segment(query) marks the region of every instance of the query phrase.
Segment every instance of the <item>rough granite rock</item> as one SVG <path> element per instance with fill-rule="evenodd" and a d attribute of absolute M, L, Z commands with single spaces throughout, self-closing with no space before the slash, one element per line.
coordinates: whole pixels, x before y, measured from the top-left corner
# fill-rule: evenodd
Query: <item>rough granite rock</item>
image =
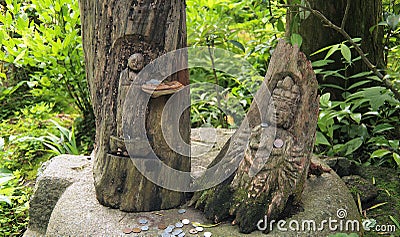
<path fill-rule="evenodd" d="M 79 181 L 84 177 L 88 175 L 91 170 L 87 168 L 92 165 L 89 161 L 90 157 L 71 156 L 65 155 L 66 156 L 61 156 L 44 163 L 38 173 L 38 176 L 35 187 L 35 195 L 31 196 L 29 214 L 30 215 L 29 226 L 30 230 L 42 233 L 46 232 L 47 225 L 54 207 L 60 197 L 68 186 L 75 182 Z"/>
<path fill-rule="evenodd" d="M 328 157 L 322 159 L 324 163 L 325 163 L 337 173 L 340 177 L 347 176 L 353 174 L 354 171 L 356 167 L 356 164 L 352 161 L 347 158 L 343 157 Z"/>
<path fill-rule="evenodd" d="M 374 200 L 378 195 L 378 188 L 369 181 L 357 175 L 349 175 L 351 176 L 346 176 L 342 177 L 342 179 L 350 190 L 355 200 L 357 200 L 357 193 L 360 197 L 360 201 L 364 204 Z"/>
<path fill-rule="evenodd" d="M 126 213 L 100 205 L 96 200 L 92 172 L 92 161 L 88 157 L 70 156 L 59 156 L 50 161 L 38 179 L 37 188 L 33 199 L 38 204 L 30 209 L 31 218 L 43 215 L 41 219 L 31 220 L 29 227 L 23 236 L 148 236 L 157 237 L 161 232 L 156 228 L 160 224 L 173 224 L 184 218 L 201 223 L 209 223 L 200 211 L 185 207 L 186 213 L 178 214 L 177 209 L 143 213 Z M 240 234 L 237 227 L 227 222 L 205 230 L 212 232 L 214 236 L 228 237 L 243 236 L 327 236 L 331 233 L 342 232 L 339 227 L 334 231 L 330 230 L 326 222 L 323 231 L 301 231 L 301 225 L 305 221 L 311 220 L 316 223 L 316 228 L 320 228 L 320 223 L 324 220 L 329 221 L 329 218 L 339 221 L 356 220 L 360 222 L 358 212 L 354 200 L 343 182 L 335 173 L 323 173 L 320 177 L 312 176 L 307 181 L 302 200 L 302 210 L 287 219 L 286 228 L 289 228 L 289 223 L 300 223 L 299 231 L 278 231 L 277 227 L 267 235 L 258 230 L 249 235 Z M 149 230 L 140 234 L 124 234 L 122 230 L 127 227 L 131 228 L 140 226 L 138 221 L 141 217 L 149 220 Z M 232 132 L 228 130 L 217 130 L 217 143 L 211 146 L 212 150 L 221 147 L 220 141 L 224 142 Z M 201 131 L 194 131 L 192 136 L 199 143 L 206 142 L 210 143 L 213 139 L 204 134 L 214 134 L 207 132 L 202 134 Z M 206 168 L 213 157 L 206 154 L 197 157 L 194 163 Z M 338 218 L 337 213 L 340 209 L 346 210 L 346 218 L 342 219 Z M 183 229 L 187 232 L 191 227 L 184 225 Z M 313 162 L 319 163 L 319 159 L 314 159 Z M 204 147 L 205 143 L 197 145 Z M 57 190 L 57 195 L 51 194 Z M 259 227 L 263 227 L 262 221 Z M 60 186 L 60 182 L 65 184 Z M 49 192 L 44 190 L 54 190 Z"/>

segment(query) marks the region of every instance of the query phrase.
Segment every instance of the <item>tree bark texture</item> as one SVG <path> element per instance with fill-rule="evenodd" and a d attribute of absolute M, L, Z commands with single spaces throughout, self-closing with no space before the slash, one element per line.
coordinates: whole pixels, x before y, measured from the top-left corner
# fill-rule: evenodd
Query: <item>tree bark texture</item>
<path fill-rule="evenodd" d="M 382 21 L 382 1 L 378 0 L 351 0 L 346 19 L 343 21 L 347 4 L 347 0 L 308 0 L 309 6 L 313 9 L 319 10 L 324 15 L 335 25 L 340 26 L 344 23 L 343 28 L 352 38 L 361 38 L 361 48 L 373 64 L 382 69 L 384 68 L 383 42 L 383 28 L 376 25 Z M 300 49 L 309 57 L 311 61 L 322 60 L 325 56 L 326 52 L 311 56 L 310 55 L 318 50 L 328 46 L 340 43 L 346 40 L 338 33 L 332 29 L 327 27 L 315 16 L 311 14 L 307 17 L 303 14 L 299 14 L 299 9 L 292 9 L 287 15 L 287 34 L 298 33 L 303 37 L 303 43 Z M 345 76 L 350 76 L 362 72 L 369 71 L 369 69 L 362 60 L 358 60 L 345 70 Z M 345 88 L 358 80 L 362 80 L 365 78 L 356 78 L 346 84 L 345 80 L 332 76 L 325 80 L 321 77 L 317 78 L 320 84 L 334 84 L 339 85 Z M 346 67 L 341 62 L 341 57 L 340 50 L 330 57 L 337 62 L 325 68 L 333 71 L 339 69 Z M 341 99 L 341 95 L 342 91 L 331 89 L 333 99 Z M 359 55 L 353 50 L 351 58 L 357 58 Z M 369 30 L 375 26 L 372 31 Z"/>
<path fill-rule="evenodd" d="M 236 171 L 226 180 L 221 184 L 211 189 L 196 193 L 190 203 L 205 212 L 206 217 L 217 223 L 227 219 L 233 219 L 233 223 L 238 224 L 240 232 L 249 233 L 255 230 L 257 223 L 267 215 L 269 220 L 280 218 L 286 207 L 290 205 L 299 203 L 310 163 L 315 137 L 319 106 L 318 85 L 311 64 L 297 47 L 292 46 L 281 40 L 274 52 L 263 84 L 255 96 L 245 121 L 250 127 L 246 130 L 242 125 L 225 145 L 210 167 L 225 159 L 235 162 L 237 156 L 241 156 L 241 160 Z M 232 143 L 236 148 L 239 144 L 244 146 L 244 152 L 240 154 L 229 151 Z M 242 140 L 245 134 L 249 134 L 247 142 Z M 222 165 L 218 172 L 223 172 L 225 166 Z"/>
<path fill-rule="evenodd" d="M 184 201 L 184 193 L 170 191 L 157 186 L 140 174 L 127 154 L 122 133 L 122 112 L 125 98 L 131 85 L 136 88 L 140 88 L 146 81 L 134 80 L 142 68 L 163 54 L 186 46 L 186 26 L 185 0 L 102 0 L 98 1 L 88 0 L 80 0 L 83 42 L 85 54 L 87 76 L 96 120 L 96 130 L 94 172 L 95 185 L 97 198 L 101 204 L 126 211 L 147 211 L 177 207 Z M 141 111 L 128 111 L 136 114 L 130 115 L 133 122 L 145 120 L 146 128 L 145 134 L 139 134 L 133 145 L 137 147 L 137 157 L 131 157 L 146 159 L 146 153 L 141 150 L 141 139 L 149 140 L 153 151 L 164 163 L 175 169 L 183 171 L 190 171 L 190 157 L 179 154 L 170 149 L 165 141 L 161 128 L 161 115 L 169 96 L 163 96 L 156 98 L 151 98 L 148 105 L 144 99 L 145 93 L 141 90 L 132 89 L 135 102 L 140 103 Z M 179 134 L 185 142 L 189 143 L 190 135 L 190 110 L 186 109 L 180 116 Z M 165 81 L 178 81 L 184 85 L 189 85 L 188 71 L 184 70 L 169 76 Z M 190 100 L 188 96 L 183 96 L 180 100 Z"/>

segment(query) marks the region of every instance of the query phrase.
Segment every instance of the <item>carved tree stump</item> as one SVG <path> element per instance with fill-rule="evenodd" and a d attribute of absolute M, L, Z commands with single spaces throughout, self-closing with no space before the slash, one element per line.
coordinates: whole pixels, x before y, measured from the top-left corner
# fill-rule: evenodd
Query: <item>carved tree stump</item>
<path fill-rule="evenodd" d="M 263 84 L 254 99 L 246 120 L 242 123 L 248 123 L 248 126 L 241 126 L 223 148 L 221 152 L 212 163 L 210 167 L 225 159 L 232 163 L 240 160 L 239 166 L 235 173 L 221 184 L 209 190 L 196 193 L 191 202 L 204 211 L 207 217 L 217 223 L 230 218 L 238 225 L 241 232 L 250 233 L 256 229 L 258 221 L 267 216 L 269 220 L 281 218 L 284 210 L 289 204 L 299 204 L 310 163 L 315 136 L 319 106 L 319 97 L 317 93 L 317 82 L 311 64 L 297 47 L 293 47 L 281 40 L 274 52 Z M 244 147 L 242 152 L 237 148 L 237 144 Z M 227 166 L 222 165 L 220 172 Z"/>
<path fill-rule="evenodd" d="M 80 0 L 80 4 L 87 77 L 89 84 L 96 121 L 96 143 L 94 167 L 94 177 L 97 200 L 103 205 L 127 211 L 147 211 L 177 207 L 185 200 L 184 193 L 171 191 L 161 188 L 149 181 L 137 170 L 128 154 L 124 139 L 122 125 L 123 112 L 129 112 L 133 123 L 141 123 L 146 124 L 145 132 L 139 134 L 130 141 L 135 150 L 133 159 L 148 159 L 149 148 L 145 142 L 150 141 L 152 152 L 166 164 L 175 169 L 183 171 L 190 171 L 190 157 L 176 153 L 168 146 L 161 130 L 161 115 L 171 93 L 161 94 L 156 98 L 151 98 L 148 104 L 145 98 L 147 94 L 140 88 L 149 81 L 138 80 L 137 76 L 142 68 L 163 54 L 186 46 L 186 31 L 185 2 L 181 0 L 165 0 L 161 1 L 145 0 L 101 0 L 97 1 L 89 0 Z M 178 118 L 180 122 L 178 132 L 175 136 L 181 136 L 184 141 L 189 144 L 190 136 L 190 109 L 183 112 Z M 170 76 L 163 82 L 170 81 L 179 82 L 183 85 L 188 85 L 189 81 L 188 71 L 184 70 Z M 136 101 L 141 109 L 137 111 L 123 111 L 124 101 Z M 190 96 L 182 96 L 177 100 L 184 104 L 190 100 Z M 165 108 L 166 117 L 176 119 L 176 115 Z M 134 98 L 127 98 L 129 94 Z"/>

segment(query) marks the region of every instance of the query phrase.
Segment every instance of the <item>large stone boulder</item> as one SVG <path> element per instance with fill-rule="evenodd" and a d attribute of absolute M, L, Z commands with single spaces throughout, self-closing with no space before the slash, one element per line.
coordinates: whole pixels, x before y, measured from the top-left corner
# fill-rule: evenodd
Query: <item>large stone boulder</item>
<path fill-rule="evenodd" d="M 52 159 L 44 167 L 38 178 L 36 189 L 31 201 L 30 218 L 29 228 L 23 236 L 158 236 L 164 231 L 158 230 L 160 226 L 174 224 L 184 219 L 205 224 L 209 223 L 200 211 L 183 206 L 185 213 L 180 214 L 178 209 L 174 209 L 154 212 L 127 213 L 105 207 L 98 203 L 95 194 L 92 171 L 92 160 L 88 157 L 63 155 Z M 284 220 L 270 232 L 267 236 L 328 236 L 330 233 L 345 232 L 360 232 L 356 230 L 346 229 L 346 222 L 349 224 L 357 222 L 360 230 L 362 229 L 356 205 L 350 193 L 343 182 L 333 171 L 318 176 L 310 176 L 306 184 L 302 199 L 302 206 L 291 217 Z M 217 130 L 213 132 L 199 129 L 192 131 L 194 154 L 199 154 L 193 161 L 197 175 L 201 175 L 202 169 L 198 167 L 206 167 L 214 156 L 196 149 L 202 149 L 206 146 L 210 147 L 213 155 L 233 132 L 229 130 Z M 266 236 L 260 230 L 248 235 L 240 234 L 237 227 L 227 223 L 222 223 L 217 226 L 204 229 L 216 236 Z M 130 234 L 124 234 L 124 229 L 129 228 L 141 227 L 148 226 L 150 230 L 142 231 L 140 235 Z M 272 220 L 260 220 L 258 224 L 261 229 L 268 228 Z M 197 236 L 188 234 L 193 227 L 190 225 L 186 225 L 181 228 L 186 232 L 186 236 Z M 216 136 L 216 144 L 208 144 L 213 140 L 211 136 Z M 145 219 L 149 222 L 144 225 L 139 223 L 141 219 Z M 320 163 L 320 159 L 314 158 L 313 163 Z M 329 228 L 329 220 L 333 224 Z M 323 229 L 320 223 L 324 224 Z"/>

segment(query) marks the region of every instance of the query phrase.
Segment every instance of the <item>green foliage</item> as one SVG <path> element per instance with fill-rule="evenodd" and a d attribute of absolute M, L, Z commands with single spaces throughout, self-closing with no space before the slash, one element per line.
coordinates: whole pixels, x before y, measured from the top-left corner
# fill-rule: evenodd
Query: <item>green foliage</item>
<path fill-rule="evenodd" d="M 80 155 L 79 149 L 76 142 L 75 135 L 75 131 L 74 127 L 70 130 L 62 126 L 54 120 L 49 120 L 58 130 L 59 135 L 48 132 L 46 136 L 42 136 L 38 138 L 34 138 L 28 137 L 26 139 L 36 140 L 41 142 L 55 155 L 67 154 L 76 155 Z"/>
<path fill-rule="evenodd" d="M 94 118 L 90 103 L 83 61 L 84 60 L 81 39 L 81 33 L 78 0 L 34 0 L 30 1 L 18 0 L 1 1 L 0 30 L 0 81 L 0 103 L 2 107 L 0 115 L 1 120 L 12 120 L 28 113 L 32 116 L 36 113 L 38 119 L 42 119 L 41 115 L 69 113 L 76 117 L 78 110 L 80 117 L 75 124 L 78 129 L 76 143 L 79 148 L 83 147 L 86 152 L 90 150 L 93 142 L 94 132 Z M 50 110 L 43 111 L 46 104 Z"/>
<path fill-rule="evenodd" d="M 15 117 L 3 120 L 0 124 L 0 202 L 1 209 L 0 216 L 0 232 L 8 236 L 12 234 L 16 235 L 26 228 L 27 222 L 27 215 L 28 201 L 32 191 L 29 183 L 36 178 L 36 172 L 43 162 L 56 154 L 48 149 L 40 139 L 42 137 L 48 136 L 48 134 L 57 134 L 59 139 L 64 136 L 65 142 L 61 144 L 68 146 L 73 144 L 73 136 L 70 131 L 63 127 L 67 126 L 71 126 L 73 122 L 73 117 L 52 113 L 54 104 L 40 103 L 36 105 L 27 107 L 15 113 Z M 61 131 L 70 136 L 61 135 L 58 135 Z M 70 139 L 69 143 L 67 137 Z"/>
<path fill-rule="evenodd" d="M 17 171 L 12 172 L 4 168 L 0 170 L 0 229 L 2 236 L 12 236 L 19 235 L 21 230 L 27 227 L 26 216 L 28 211 L 29 203 L 29 196 L 31 189 L 23 184 L 22 179 L 21 173 Z"/>
<path fill-rule="evenodd" d="M 221 127 L 236 128 L 240 126 L 240 123 L 243 119 L 246 111 L 249 107 L 251 103 L 253 95 L 250 93 L 255 91 L 260 85 L 264 77 L 259 76 L 256 72 L 240 75 L 236 78 L 221 72 L 216 73 L 219 80 L 219 89 L 215 89 L 215 79 L 210 71 L 202 68 L 196 68 L 191 70 L 191 100 L 194 101 L 191 108 L 191 122 L 193 127 L 198 127 L 206 125 L 216 127 Z M 221 114 L 224 118 L 221 120 Z"/>
<path fill-rule="evenodd" d="M 392 220 L 396 227 L 396 229 L 400 230 L 400 223 L 395 217 L 391 216 L 388 217 Z"/>
<path fill-rule="evenodd" d="M 81 42 L 78 0 L 34 0 L 30 1 L 14 0 L 7 0 L 0 19 L 0 45 L 3 50 L 0 53 L 1 70 L 0 75 L 0 102 L 6 107 L 5 112 L 1 115 L 3 119 L 13 115 L 14 110 L 43 101 L 55 104 L 54 109 L 58 111 L 64 111 L 74 109 L 70 106 L 73 102 L 84 116 L 92 114 L 85 74 L 83 51 Z"/>
<path fill-rule="evenodd" d="M 383 84 L 381 80 L 375 76 L 370 72 L 362 72 L 355 75 L 346 75 L 346 68 L 335 70 L 326 70 L 323 68 L 334 61 L 328 59 L 335 51 L 340 51 L 347 67 L 360 58 L 351 58 L 351 47 L 346 46 L 346 42 L 343 43 L 329 46 L 318 51 L 315 54 L 327 51 L 325 59 L 313 63 L 316 73 L 325 77 L 333 75 L 338 78 L 344 80 L 344 87 L 338 85 L 326 84 L 319 85 L 322 91 L 327 88 L 333 88 L 342 92 L 342 100 L 331 101 L 330 97 L 330 93 L 324 93 L 320 98 L 320 110 L 316 140 L 316 151 L 329 156 L 344 156 L 361 163 L 383 165 L 394 167 L 399 166 L 399 141 L 398 134 L 399 122 L 396 118 L 400 112 L 400 102 L 396 100 L 392 92 L 386 88 L 381 86 L 369 86 L 373 80 Z M 353 41 L 358 42 L 359 38 Z"/>
<path fill-rule="evenodd" d="M 190 68 L 190 75 L 191 83 L 207 83 L 218 84 L 222 89 L 218 95 L 203 88 L 191 89 L 192 99 L 197 102 L 191 106 L 192 126 L 197 127 L 206 124 L 218 127 L 237 127 L 241 117 L 229 115 L 221 111 L 221 107 L 226 109 L 236 114 L 235 107 L 242 106 L 245 111 L 249 108 L 253 96 L 249 93 L 259 86 L 262 79 L 261 75 L 265 75 L 268 61 L 277 42 L 277 38 L 284 35 L 284 9 L 276 7 L 278 1 L 266 1 L 216 0 L 187 0 L 187 16 L 188 42 L 189 46 L 207 46 L 213 49 L 214 47 L 228 50 L 247 60 L 260 74 L 236 78 L 223 72 L 217 72 L 217 80 L 211 70 L 200 68 Z"/>

